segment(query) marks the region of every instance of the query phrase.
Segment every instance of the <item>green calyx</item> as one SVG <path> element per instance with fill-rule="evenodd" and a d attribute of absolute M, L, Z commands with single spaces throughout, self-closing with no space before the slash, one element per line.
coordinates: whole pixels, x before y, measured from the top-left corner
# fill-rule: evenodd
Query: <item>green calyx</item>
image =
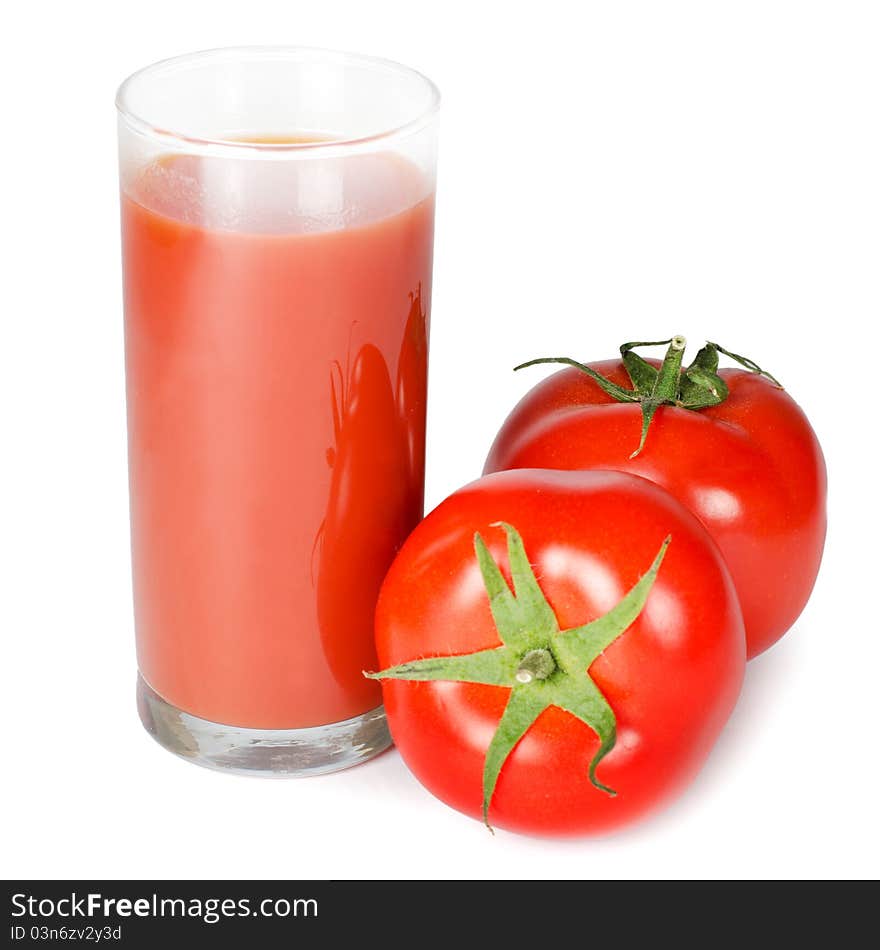
<path fill-rule="evenodd" d="M 585 723 L 596 733 L 601 743 L 588 768 L 589 779 L 597 789 L 612 796 L 616 793 L 597 779 L 596 770 L 602 759 L 613 749 L 616 741 L 616 714 L 589 674 L 590 665 L 640 616 L 671 539 L 667 536 L 648 571 L 614 607 L 601 617 L 579 627 L 561 631 L 555 615 L 537 581 L 517 530 L 507 523 L 497 523 L 506 532 L 509 564 L 513 585 L 512 590 L 478 532 L 473 541 L 492 615 L 502 646 L 464 655 L 433 657 L 411 661 L 365 676 L 376 680 L 455 681 L 509 688 L 508 703 L 486 752 L 483 774 L 483 819 L 489 828 L 489 809 L 500 771 L 514 747 L 546 709 L 555 705 Z"/>
<path fill-rule="evenodd" d="M 640 443 L 630 458 L 637 456 L 644 447 L 650 425 L 658 407 L 668 405 L 695 411 L 720 404 L 728 397 L 728 387 L 718 374 L 719 354 L 724 354 L 752 372 L 765 377 L 781 388 L 778 380 L 750 359 L 730 351 L 716 343 L 708 342 L 701 348 L 690 365 L 683 369 L 683 358 L 686 345 L 685 337 L 679 335 L 666 340 L 623 343 L 620 348 L 621 358 L 633 388 L 628 389 L 614 383 L 587 365 L 566 357 L 538 358 L 516 366 L 515 370 L 539 364 L 556 363 L 575 367 L 590 377 L 611 397 L 621 402 L 640 403 L 642 413 L 642 426 Z M 669 345 L 662 363 L 658 369 L 634 351 L 637 347 Z"/>

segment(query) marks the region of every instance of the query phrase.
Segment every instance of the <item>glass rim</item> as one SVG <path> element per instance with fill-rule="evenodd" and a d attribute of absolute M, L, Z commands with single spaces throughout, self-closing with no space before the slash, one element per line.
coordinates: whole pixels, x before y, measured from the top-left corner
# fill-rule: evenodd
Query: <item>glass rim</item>
<path fill-rule="evenodd" d="M 288 157 L 345 152 L 374 148 L 377 144 L 410 135 L 427 126 L 438 110 L 441 98 L 438 87 L 423 73 L 394 60 L 363 54 L 318 47 L 287 45 L 244 45 L 199 50 L 159 60 L 136 71 L 123 80 L 116 92 L 115 105 L 120 118 L 136 133 L 158 139 L 183 143 L 213 152 Z M 427 94 L 427 104 L 410 119 L 394 127 L 370 134 L 306 142 L 248 142 L 191 135 L 179 130 L 163 128 L 132 109 L 128 102 L 133 85 L 155 73 L 159 74 L 201 60 L 243 59 L 248 57 L 284 60 L 298 58 L 320 62 L 358 65 L 397 73 L 421 81 Z"/>

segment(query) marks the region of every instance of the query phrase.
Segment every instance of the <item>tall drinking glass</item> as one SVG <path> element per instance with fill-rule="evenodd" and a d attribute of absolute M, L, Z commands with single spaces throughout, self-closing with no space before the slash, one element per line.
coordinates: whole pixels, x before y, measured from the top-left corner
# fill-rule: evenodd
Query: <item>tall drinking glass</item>
<path fill-rule="evenodd" d="M 243 48 L 196 53 L 149 66 L 123 82 L 118 95 L 132 551 L 138 663 L 138 706 L 144 726 L 166 748 L 203 765 L 244 773 L 303 774 L 339 770 L 376 754 L 390 743 L 378 688 L 361 671 L 376 668 L 372 623 L 378 589 L 389 562 L 422 514 L 425 418 L 435 179 L 437 89 L 423 76 L 398 64 L 360 56 L 296 48 Z"/>

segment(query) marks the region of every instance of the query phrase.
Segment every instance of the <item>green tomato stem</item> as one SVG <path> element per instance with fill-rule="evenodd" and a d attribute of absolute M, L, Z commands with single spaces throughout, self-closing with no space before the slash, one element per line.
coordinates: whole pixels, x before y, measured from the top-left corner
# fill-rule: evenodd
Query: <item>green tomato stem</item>
<path fill-rule="evenodd" d="M 733 352 L 714 342 L 707 342 L 687 369 L 683 368 L 683 359 L 686 342 L 685 336 L 677 335 L 669 339 L 660 341 L 636 341 L 623 344 L 620 348 L 621 358 L 633 388 L 627 389 L 604 377 L 591 367 L 568 357 L 537 358 L 518 365 L 515 370 L 538 364 L 549 363 L 568 365 L 578 369 L 593 380 L 612 398 L 620 402 L 640 403 L 642 413 L 641 438 L 630 458 L 636 457 L 644 448 L 650 427 L 658 407 L 665 405 L 696 411 L 720 404 L 729 396 L 727 384 L 717 373 L 719 353 L 726 355 L 751 372 L 764 377 L 781 389 L 781 385 L 775 377 L 749 358 Z M 637 347 L 669 345 L 659 370 L 634 351 Z"/>

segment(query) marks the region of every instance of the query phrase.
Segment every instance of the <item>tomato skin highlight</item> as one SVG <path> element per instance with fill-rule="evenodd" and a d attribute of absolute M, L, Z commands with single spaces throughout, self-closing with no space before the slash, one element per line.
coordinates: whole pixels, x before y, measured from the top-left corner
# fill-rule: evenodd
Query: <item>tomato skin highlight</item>
<path fill-rule="evenodd" d="M 716 540 L 728 564 L 743 608 L 749 659 L 769 648 L 795 623 L 810 595 L 820 566 L 826 530 L 826 472 L 821 447 L 804 413 L 787 393 L 759 375 L 736 369 L 719 370 L 731 393 L 722 404 L 695 412 L 667 405 L 658 408 L 641 454 L 629 458 L 639 439 L 641 416 L 639 405 L 615 402 L 581 371 L 568 367 L 535 386 L 510 413 L 494 441 L 483 471 L 525 468 L 618 470 L 640 475 L 662 486 L 693 512 Z M 588 364 L 617 384 L 631 387 L 623 363 L 615 360 Z"/>
<path fill-rule="evenodd" d="M 491 825 L 528 834 L 562 836 L 603 833 L 635 820 L 681 791 L 699 770 L 733 708 L 741 686 L 745 661 L 745 639 L 740 609 L 730 576 L 716 545 L 694 516 L 673 498 L 647 480 L 622 473 L 516 470 L 486 476 L 451 495 L 416 528 L 394 561 L 381 590 L 375 618 L 380 669 L 424 657 L 469 653 L 501 645 L 472 547 L 478 530 L 509 580 L 504 534 L 495 524 L 503 520 L 517 527 L 540 584 L 563 630 L 594 620 L 620 600 L 650 565 L 664 536 L 673 539 L 642 614 L 590 667 L 590 674 L 617 716 L 617 745 L 599 765 L 598 777 L 618 793 L 613 798 L 590 783 L 587 768 L 600 743 L 589 727 L 555 706 L 546 710 L 519 742 L 503 766 L 489 812 Z M 391 731 L 401 755 L 421 783 L 444 802 L 475 818 L 481 818 L 483 761 L 509 695 L 508 688 L 465 683 L 383 680 L 383 694 Z"/>

